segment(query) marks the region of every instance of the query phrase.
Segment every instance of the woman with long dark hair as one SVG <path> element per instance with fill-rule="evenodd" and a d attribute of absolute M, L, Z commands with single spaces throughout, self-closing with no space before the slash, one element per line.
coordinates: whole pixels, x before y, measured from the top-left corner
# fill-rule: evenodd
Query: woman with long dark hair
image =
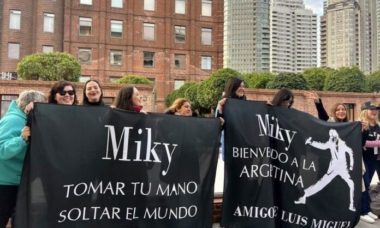
<path fill-rule="evenodd" d="M 104 104 L 102 98 L 103 100 L 103 92 L 99 82 L 97 80 L 91 79 L 87 81 L 86 80 L 83 91 L 82 105 L 89 106 L 103 106 Z"/>
<path fill-rule="evenodd" d="M 126 86 L 121 89 L 118 94 L 114 103 L 113 107 L 120 109 L 137 112 L 143 112 L 142 109 L 143 108 L 142 103 L 142 98 L 140 94 L 138 89 L 135 87 L 130 86 Z"/>

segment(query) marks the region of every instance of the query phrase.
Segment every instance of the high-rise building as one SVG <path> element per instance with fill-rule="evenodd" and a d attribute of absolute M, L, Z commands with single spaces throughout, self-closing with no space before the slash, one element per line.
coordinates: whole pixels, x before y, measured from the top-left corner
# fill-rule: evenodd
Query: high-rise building
<path fill-rule="evenodd" d="M 327 22 L 326 19 L 327 1 L 328 0 L 324 0 L 323 3 L 323 14 L 324 15 L 320 16 L 320 66 L 323 67 L 327 67 L 327 39 L 326 34 L 327 36 L 326 29 L 326 25 Z"/>
<path fill-rule="evenodd" d="M 378 48 L 377 35 L 376 6 L 376 0 L 329 0 L 325 11 L 323 17 L 325 20 L 326 29 L 323 29 L 323 24 L 321 21 L 321 37 L 326 37 L 326 43 L 321 42 L 321 60 L 322 66 L 337 68 L 344 66 L 358 66 L 364 73 L 370 73 L 378 68 L 377 52 Z M 326 50 L 326 61 L 324 61 L 323 50 Z"/>
<path fill-rule="evenodd" d="M 17 63 L 23 56 L 37 52 L 65 51 L 70 53 L 78 59 L 82 68 L 82 80 L 93 78 L 103 82 L 109 82 L 126 74 L 133 74 L 145 76 L 155 82 L 156 99 L 158 103 L 158 110 L 162 110 L 164 106 L 164 99 L 167 94 L 187 81 L 198 81 L 206 79 L 212 71 L 222 67 L 223 53 L 223 1 L 217 0 L 200 0 L 196 1 L 186 0 L 66 0 L 59 1 L 45 0 L 2 0 L 0 4 L 0 72 L 15 72 Z"/>
<path fill-rule="evenodd" d="M 242 72 L 265 71 L 269 71 L 269 48 L 270 44 L 269 33 L 269 0 L 224 0 L 224 67 L 228 67 Z"/>
<path fill-rule="evenodd" d="M 271 0 L 270 11 L 270 71 L 275 72 L 302 72 L 305 68 L 316 67 L 317 63 L 317 15 L 310 10 L 306 9 L 303 0 Z"/>

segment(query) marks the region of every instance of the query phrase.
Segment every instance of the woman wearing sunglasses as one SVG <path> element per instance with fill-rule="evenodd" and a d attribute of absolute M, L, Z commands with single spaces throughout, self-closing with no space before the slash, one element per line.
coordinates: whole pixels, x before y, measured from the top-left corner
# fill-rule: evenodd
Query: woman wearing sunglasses
<path fill-rule="evenodd" d="M 48 103 L 58 104 L 65 105 L 74 105 L 78 104 L 77 96 L 76 93 L 74 85 L 70 82 L 66 81 L 57 81 L 53 86 L 50 91 L 48 99 Z"/>
<path fill-rule="evenodd" d="M 282 88 L 275 94 L 270 104 L 274 106 L 278 106 L 287 108 L 291 108 L 294 102 L 294 96 L 291 90 L 284 88 Z"/>

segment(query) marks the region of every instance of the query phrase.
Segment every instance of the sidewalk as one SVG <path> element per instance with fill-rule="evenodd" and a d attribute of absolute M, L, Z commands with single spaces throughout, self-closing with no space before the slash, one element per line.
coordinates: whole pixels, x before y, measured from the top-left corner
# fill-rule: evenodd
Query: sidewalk
<path fill-rule="evenodd" d="M 355 228 L 376 228 L 374 227 L 379 228 L 380 226 L 380 220 L 377 220 L 376 223 L 372 224 L 367 223 L 360 221 L 359 222 Z"/>

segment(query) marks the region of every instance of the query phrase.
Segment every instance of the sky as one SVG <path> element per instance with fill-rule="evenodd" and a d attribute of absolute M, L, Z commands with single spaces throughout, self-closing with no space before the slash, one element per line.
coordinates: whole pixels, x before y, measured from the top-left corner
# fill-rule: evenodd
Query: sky
<path fill-rule="evenodd" d="M 306 8 L 312 9 L 314 13 L 317 13 L 320 17 L 323 13 L 323 0 L 304 0 L 304 2 L 306 6 Z"/>

